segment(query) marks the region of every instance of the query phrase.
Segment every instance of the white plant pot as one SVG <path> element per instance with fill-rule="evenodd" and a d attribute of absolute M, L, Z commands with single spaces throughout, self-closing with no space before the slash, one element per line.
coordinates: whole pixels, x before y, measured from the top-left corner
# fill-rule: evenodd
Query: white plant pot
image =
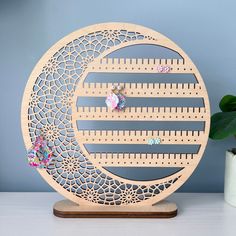
<path fill-rule="evenodd" d="M 229 151 L 227 151 L 226 154 L 225 173 L 224 193 L 224 197 L 226 202 L 235 207 L 236 207 L 236 155 Z"/>

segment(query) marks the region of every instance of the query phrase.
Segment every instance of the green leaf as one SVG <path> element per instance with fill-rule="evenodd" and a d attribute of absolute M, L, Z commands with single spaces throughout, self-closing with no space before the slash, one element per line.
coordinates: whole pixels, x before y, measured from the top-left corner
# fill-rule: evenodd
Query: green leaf
<path fill-rule="evenodd" d="M 220 109 L 224 112 L 236 111 L 236 96 L 231 95 L 227 95 L 225 96 L 221 99 L 221 100 L 219 105 Z"/>
<path fill-rule="evenodd" d="M 211 127 L 209 137 L 212 139 L 223 139 L 225 138 L 236 134 L 236 111 L 231 111 L 233 112 L 221 112 L 214 114 L 211 118 Z"/>

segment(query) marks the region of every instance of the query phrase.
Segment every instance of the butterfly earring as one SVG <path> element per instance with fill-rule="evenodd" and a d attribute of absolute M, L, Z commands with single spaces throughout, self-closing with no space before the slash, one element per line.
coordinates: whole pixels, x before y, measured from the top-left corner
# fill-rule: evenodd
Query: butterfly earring
<path fill-rule="evenodd" d="M 126 100 L 125 96 L 120 92 L 124 89 L 123 88 L 122 86 L 117 86 L 117 92 L 118 90 L 117 96 L 119 100 L 118 104 L 117 105 L 116 109 L 119 110 L 119 111 L 124 109 L 126 104 Z"/>
<path fill-rule="evenodd" d="M 123 87 L 119 86 L 113 86 L 112 85 L 111 92 L 107 97 L 105 101 L 106 104 L 108 108 L 110 108 L 112 110 L 116 109 L 117 110 L 123 110 L 125 107 L 126 101 L 125 97 L 121 92 L 123 89 Z"/>
<path fill-rule="evenodd" d="M 28 162 L 31 167 L 42 168 L 46 168 L 51 160 L 53 155 L 53 151 L 48 147 L 47 142 L 43 135 L 41 134 L 38 136 L 37 136 L 35 141 L 31 148 L 28 151 L 27 156 Z"/>
<path fill-rule="evenodd" d="M 110 108 L 112 110 L 116 109 L 117 106 L 119 102 L 119 98 L 118 97 L 115 93 L 116 87 L 114 86 L 111 87 L 111 91 L 110 93 L 107 97 L 105 101 L 106 104 L 108 108 Z"/>

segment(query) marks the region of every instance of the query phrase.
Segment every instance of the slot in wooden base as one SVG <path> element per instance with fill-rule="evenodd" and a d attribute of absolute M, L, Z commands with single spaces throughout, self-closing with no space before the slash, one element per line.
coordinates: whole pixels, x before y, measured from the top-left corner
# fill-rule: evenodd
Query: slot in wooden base
<path fill-rule="evenodd" d="M 53 212 L 55 216 L 65 218 L 171 218 L 177 216 L 177 207 L 175 203 L 170 202 L 166 201 L 162 201 L 152 206 L 144 206 L 136 207 L 138 206 L 133 207 L 129 206 L 92 206 L 78 205 L 68 200 L 61 200 L 63 201 L 56 202 L 53 208 Z"/>

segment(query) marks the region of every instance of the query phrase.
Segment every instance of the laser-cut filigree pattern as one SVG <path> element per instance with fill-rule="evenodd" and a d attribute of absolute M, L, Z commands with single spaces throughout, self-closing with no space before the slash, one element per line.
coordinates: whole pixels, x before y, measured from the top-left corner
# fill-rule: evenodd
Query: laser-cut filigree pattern
<path fill-rule="evenodd" d="M 55 73 L 58 69 L 58 62 L 55 58 L 51 58 L 53 59 L 48 60 L 47 64 L 43 67 L 43 72 L 47 75 Z"/>
<path fill-rule="evenodd" d="M 55 53 L 43 66 L 41 72 L 37 76 L 31 89 L 31 94 L 28 103 L 28 127 L 27 129 L 32 143 L 41 130 L 44 134 L 49 142 L 49 146 L 54 147 L 55 158 L 45 171 L 62 187 L 75 196 L 81 198 L 93 203 L 111 205 L 122 205 L 138 203 L 147 200 L 156 196 L 163 192 L 175 183 L 182 175 L 169 176 L 169 180 L 162 183 L 147 185 L 128 184 L 119 180 L 117 180 L 103 173 L 92 164 L 85 156 L 82 152 L 75 138 L 74 130 L 72 126 L 71 119 L 72 111 L 71 107 L 77 83 L 91 62 L 102 53 L 114 46 L 131 41 L 158 40 L 150 36 L 134 31 L 129 31 L 125 29 L 117 30 L 109 30 L 100 30 L 75 38 L 59 49 Z"/>
<path fill-rule="evenodd" d="M 127 189 L 129 188 L 125 189 L 126 190 L 122 191 L 120 195 L 121 203 L 124 204 L 136 203 L 139 199 L 137 194 L 136 191 L 131 188 Z"/>
<path fill-rule="evenodd" d="M 99 203 L 97 202 L 99 202 L 99 196 L 98 192 L 93 189 L 87 188 L 85 188 L 87 189 L 83 191 L 81 195 L 81 197 L 91 202 Z"/>
<path fill-rule="evenodd" d="M 41 130 L 44 136 L 48 138 L 46 139 L 50 141 L 53 142 L 60 136 L 59 129 L 56 125 L 48 123 L 46 124 L 45 124 Z"/>

